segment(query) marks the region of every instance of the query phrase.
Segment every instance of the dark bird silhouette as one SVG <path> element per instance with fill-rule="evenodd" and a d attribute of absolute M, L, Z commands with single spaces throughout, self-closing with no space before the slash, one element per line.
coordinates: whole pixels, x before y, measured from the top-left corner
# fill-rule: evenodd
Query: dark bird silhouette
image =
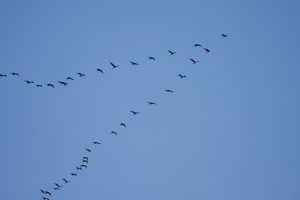
<path fill-rule="evenodd" d="M 190 61 L 192 61 L 193 64 L 195 64 L 199 62 L 200 61 L 195 60 L 191 58 Z"/>
<path fill-rule="evenodd" d="M 79 166 L 83 167 L 87 168 L 87 165 L 82 164 L 82 165 Z"/>
<path fill-rule="evenodd" d="M 134 62 L 130 62 L 132 65 L 133 66 L 140 65 L 138 63 Z"/>
<path fill-rule="evenodd" d="M 177 75 L 181 78 L 186 78 L 186 75 L 179 74 Z"/>
<path fill-rule="evenodd" d="M 113 64 L 115 63 L 110 62 L 110 65 L 114 68 L 116 68 L 120 66 Z"/>
<path fill-rule="evenodd" d="M 141 112 L 138 112 L 131 110 L 131 113 L 134 115 L 136 115 L 140 113 Z"/>
<path fill-rule="evenodd" d="M 64 86 L 67 86 L 68 84 L 68 83 L 63 81 L 59 81 L 57 82 Z"/>
<path fill-rule="evenodd" d="M 59 188 L 64 186 L 57 184 L 59 183 L 54 183 L 54 185 L 55 185 Z"/>
<path fill-rule="evenodd" d="M 101 143 L 97 141 L 95 141 L 91 143 L 95 144 L 101 144 Z"/>
<path fill-rule="evenodd" d="M 86 151 L 91 152 L 91 150 L 87 148 L 85 148 Z"/>
<path fill-rule="evenodd" d="M 88 160 L 88 157 L 84 156 L 83 159 Z"/>
<path fill-rule="evenodd" d="M 146 102 L 150 105 L 156 105 L 156 103 L 152 102 Z"/>
<path fill-rule="evenodd" d="M 152 57 L 148 57 L 150 61 L 151 60 L 156 60 L 156 58 Z"/>
<path fill-rule="evenodd" d="M 46 197 L 42 197 L 43 200 L 50 200 L 50 199 Z M 55 189 L 55 188 L 54 187 L 54 189 Z"/>
<path fill-rule="evenodd" d="M 193 47 L 202 47 L 202 45 L 197 43 L 193 45 L 195 46 Z"/>
<path fill-rule="evenodd" d="M 169 50 L 167 51 L 171 54 L 169 55 L 173 55 L 177 52 Z"/>
<path fill-rule="evenodd" d="M 13 72 L 10 74 L 14 76 L 19 76 L 21 74 Z"/>
<path fill-rule="evenodd" d="M 86 75 L 83 73 L 76 73 L 80 76 L 78 77 L 84 77 Z"/>
<path fill-rule="evenodd" d="M 102 69 L 99 68 L 95 70 L 98 72 L 99 72 L 103 74 L 104 73 Z"/>
<path fill-rule="evenodd" d="M 221 34 L 222 37 L 225 38 L 229 36 L 228 34 Z"/>
<path fill-rule="evenodd" d="M 69 80 L 73 80 L 71 81 L 75 80 L 71 77 L 68 77 L 65 79 Z"/>
<path fill-rule="evenodd" d="M 35 82 L 33 81 L 25 80 L 26 83 L 29 84 L 31 84 Z"/>
<path fill-rule="evenodd" d="M 166 89 L 168 90 L 164 90 L 169 93 L 173 93 L 175 92 L 169 89 Z"/>
<path fill-rule="evenodd" d="M 45 191 L 45 195 L 46 194 L 50 196 L 52 196 L 52 195 L 49 191 Z"/>
<path fill-rule="evenodd" d="M 70 181 L 65 179 L 66 178 L 61 179 L 65 182 L 63 183 L 70 183 Z"/>
<path fill-rule="evenodd" d="M 111 135 L 112 134 L 118 135 L 116 131 L 111 131 Z"/>
<path fill-rule="evenodd" d="M 0 77 L 7 77 L 7 75 L 5 74 L 0 74 Z"/>
<path fill-rule="evenodd" d="M 46 191 L 41 189 L 38 191 L 41 191 L 44 195 L 46 192 Z"/>
<path fill-rule="evenodd" d="M 82 163 L 87 163 L 88 165 L 88 160 L 83 160 Z"/>
<path fill-rule="evenodd" d="M 120 125 L 126 128 L 126 124 L 124 123 L 120 123 Z"/>
<path fill-rule="evenodd" d="M 210 50 L 206 48 L 204 48 L 205 52 L 208 53 L 210 52 Z"/>
<path fill-rule="evenodd" d="M 52 188 L 55 190 L 60 190 L 60 187 L 55 187 L 57 188 Z"/>
<path fill-rule="evenodd" d="M 77 174 L 75 173 L 70 173 L 72 177 L 73 176 L 77 176 Z"/>
<path fill-rule="evenodd" d="M 48 83 L 47 86 L 50 87 L 54 88 L 56 87 L 52 84 Z"/>
<path fill-rule="evenodd" d="M 76 170 L 82 170 L 82 168 L 80 167 L 76 167 Z M 77 176 L 75 175 L 73 175 L 73 176 Z M 72 172 L 71 174 L 72 176 Z"/>
<path fill-rule="evenodd" d="M 42 85 L 41 84 L 37 84 L 36 87 L 42 87 Z"/>

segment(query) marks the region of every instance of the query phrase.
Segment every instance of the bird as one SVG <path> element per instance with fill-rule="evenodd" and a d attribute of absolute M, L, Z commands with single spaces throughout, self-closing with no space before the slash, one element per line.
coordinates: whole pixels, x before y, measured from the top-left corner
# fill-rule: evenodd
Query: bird
<path fill-rule="evenodd" d="M 210 52 L 210 50 L 206 48 L 204 48 L 205 52 L 208 53 Z"/>
<path fill-rule="evenodd" d="M 0 77 L 7 77 L 7 75 L 5 74 L 0 74 Z"/>
<path fill-rule="evenodd" d="M 70 183 L 70 181 L 65 179 L 66 178 L 61 179 L 66 183 Z"/>
<path fill-rule="evenodd" d="M 115 63 L 110 62 L 110 65 L 114 68 L 116 68 L 120 66 L 113 64 Z"/>
<path fill-rule="evenodd" d="M 52 84 L 48 83 L 47 86 L 50 87 L 54 88 L 56 87 Z"/>
<path fill-rule="evenodd" d="M 202 47 L 202 45 L 197 43 L 193 45 L 195 46 L 193 47 Z"/>
<path fill-rule="evenodd" d="M 169 55 L 173 55 L 177 52 L 169 50 L 167 51 L 171 54 Z"/>
<path fill-rule="evenodd" d="M 71 77 L 68 77 L 65 79 L 69 80 L 73 80 L 71 81 L 75 80 Z"/>
<path fill-rule="evenodd" d="M 79 166 L 83 167 L 87 168 L 87 165 L 82 164 L 82 165 Z"/>
<path fill-rule="evenodd" d="M 52 189 L 56 190 L 60 190 L 60 188 L 58 187 Z"/>
<path fill-rule="evenodd" d="M 95 70 L 98 72 L 99 72 L 103 74 L 104 73 L 102 69 L 99 68 Z"/>
<path fill-rule="evenodd" d="M 49 191 L 45 191 L 45 195 L 46 194 L 50 196 L 52 196 L 52 195 Z"/>
<path fill-rule="evenodd" d="M 130 62 L 132 65 L 133 66 L 140 65 L 138 63 L 134 62 Z"/>
<path fill-rule="evenodd" d="M 41 84 L 37 84 L 36 87 L 42 87 L 42 85 Z"/>
<path fill-rule="evenodd" d="M 88 157 L 84 156 L 83 159 L 88 160 Z"/>
<path fill-rule="evenodd" d="M 191 58 L 190 61 L 192 61 L 193 64 L 195 64 L 199 62 L 200 61 L 195 60 Z"/>
<path fill-rule="evenodd" d="M 82 170 L 82 168 L 80 167 L 76 167 L 76 170 Z M 72 175 L 72 172 L 71 174 L 72 176 L 76 176 L 77 175 Z M 73 172 L 73 174 L 74 174 L 74 173 Z"/>
<path fill-rule="evenodd" d="M 57 82 L 64 86 L 67 86 L 68 84 L 68 83 L 63 81 L 59 81 Z"/>
<path fill-rule="evenodd" d="M 221 34 L 222 37 L 225 38 L 229 36 L 228 34 Z"/>
<path fill-rule="evenodd" d="M 149 60 L 156 60 L 156 58 L 149 56 L 151 57 L 148 57 Z"/>
<path fill-rule="evenodd" d="M 97 141 L 95 141 L 91 143 L 95 144 L 101 144 L 101 143 Z"/>
<path fill-rule="evenodd" d="M 25 80 L 26 83 L 29 84 L 31 84 L 35 82 L 33 81 Z"/>
<path fill-rule="evenodd" d="M 124 123 L 120 123 L 120 125 L 126 128 L 126 124 Z"/>
<path fill-rule="evenodd" d="M 168 90 L 164 90 L 169 93 L 173 93 L 175 92 L 169 89 L 166 89 Z"/>
<path fill-rule="evenodd" d="M 131 113 L 134 115 L 136 115 L 140 113 L 141 112 L 138 112 L 131 110 Z"/>
<path fill-rule="evenodd" d="M 84 77 L 86 75 L 83 73 L 79 73 L 81 72 L 77 73 L 79 76 L 80 77 Z"/>
<path fill-rule="evenodd" d="M 77 176 L 77 174 L 75 173 L 70 173 L 72 177 L 73 176 Z"/>
<path fill-rule="evenodd" d="M 19 76 L 21 74 L 13 72 L 9 74 L 11 74 L 11 75 L 15 76 Z"/>
<path fill-rule="evenodd" d="M 54 183 L 54 185 L 55 185 L 59 188 L 64 186 L 57 184 L 59 183 Z"/>
<path fill-rule="evenodd" d="M 49 198 L 43 197 L 41 198 L 44 200 L 51 200 Z M 54 187 L 54 189 L 55 189 L 55 188 Z"/>
<path fill-rule="evenodd" d="M 177 75 L 181 78 L 186 78 L 186 75 L 179 74 Z"/>
<path fill-rule="evenodd" d="M 150 105 L 156 105 L 156 103 L 152 102 L 146 102 Z"/>
<path fill-rule="evenodd" d="M 83 160 L 82 163 L 88 163 L 88 160 Z"/>
<path fill-rule="evenodd" d="M 38 190 L 41 191 L 44 195 L 46 192 L 46 191 L 42 189 Z"/>
<path fill-rule="evenodd" d="M 91 152 L 91 150 L 87 148 L 85 148 L 86 151 Z"/>
<path fill-rule="evenodd" d="M 118 135 L 116 131 L 111 131 L 111 135 L 112 134 Z"/>

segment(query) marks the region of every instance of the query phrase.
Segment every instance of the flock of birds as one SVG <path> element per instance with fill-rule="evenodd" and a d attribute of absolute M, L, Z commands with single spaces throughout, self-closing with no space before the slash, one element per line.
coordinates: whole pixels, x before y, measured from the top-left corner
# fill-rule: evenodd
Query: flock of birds
<path fill-rule="evenodd" d="M 50 199 L 53 195 L 53 191 L 60 191 L 63 187 L 65 185 L 70 183 L 71 181 L 70 182 L 70 177 L 76 177 L 80 172 L 81 171 L 87 168 L 88 168 L 89 160 L 88 154 L 81 157 L 81 163 L 79 163 L 79 165 L 74 168 L 74 171 L 70 172 L 69 177 L 69 178 L 62 178 L 59 183 L 57 182 L 54 183 L 51 191 L 44 189 L 39 189 L 42 194 L 42 199 L 45 200 L 50 200 Z M 61 81 L 57 81 L 57 83 L 63 86 L 66 86 L 70 83 L 67 81 L 73 81 L 76 79 L 72 77 L 67 77 L 66 80 Z M 193 46 L 197 48 L 201 48 L 205 51 L 203 52 L 209 53 L 211 50 L 207 48 L 202 47 L 202 45 L 197 43 Z M 52 88 L 54 88 L 57 86 L 53 83 L 47 83 L 45 86 Z M 109 63 L 114 70 L 116 68 L 120 66 L 112 62 L 109 62 Z M 199 61 L 192 58 L 190 58 L 191 64 L 195 64 L 199 63 Z M 91 153 L 93 149 L 89 147 L 84 149 L 87 154 Z M 76 74 L 79 76 L 77 77 L 81 78 L 86 76 L 86 74 L 80 72 Z M 97 141 L 90 142 L 93 146 L 102 144 L 100 143 L 102 142 Z M 36 81 L 28 80 L 24 80 L 28 85 L 36 83 L 34 82 Z M 150 102 L 146 102 L 149 106 L 153 106 L 157 104 L 156 102 L 148 101 Z M 140 114 L 140 112 L 132 110 L 130 110 L 130 111 L 132 115 L 136 115 Z M 180 79 L 186 78 L 188 76 L 181 74 L 177 74 Z M 113 135 L 118 135 L 118 131 L 113 130 L 109 133 Z M 15 72 L 13 72 L 8 75 L 15 76 L 20 76 L 20 74 Z M 139 63 L 131 61 L 130 63 L 132 66 L 136 66 L 140 64 Z M 104 71 L 99 68 L 95 71 L 104 75 Z M 168 52 L 171 56 L 175 54 L 176 54 L 176 52 L 171 50 L 168 50 Z M 0 78 L 4 78 L 8 76 L 7 74 L 0 73 Z M 174 93 L 174 91 L 170 89 L 163 90 L 167 93 Z M 155 57 L 151 56 L 147 58 L 151 61 L 156 61 Z M 124 128 L 127 127 L 125 123 L 121 121 L 120 125 Z M 228 34 L 221 34 L 220 37 L 225 38 L 229 36 Z M 45 85 L 39 84 L 34 85 L 37 87 L 42 87 Z"/>

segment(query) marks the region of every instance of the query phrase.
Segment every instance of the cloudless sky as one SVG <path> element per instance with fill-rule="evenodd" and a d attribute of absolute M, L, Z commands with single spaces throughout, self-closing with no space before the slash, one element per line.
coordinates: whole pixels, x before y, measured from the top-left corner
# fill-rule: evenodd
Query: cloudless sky
<path fill-rule="evenodd" d="M 113 1 L 89 1 L 0 0 L 0 73 L 9 75 L 0 79 L 0 199 L 10 200 L 23 199 L 41 199 L 40 189 L 47 189 L 53 193 L 52 199 L 98 199 L 115 200 L 122 199 L 139 200 L 161 199 L 252 200 L 293 200 L 300 199 L 300 167 L 299 86 L 300 2 L 295 0 L 283 1 L 193 0 Z M 89 156 L 88 169 L 81 171 L 76 178 L 70 176 L 85 155 Z M 72 182 L 64 185 L 61 191 L 53 192 L 55 182 L 63 184 L 62 178 L 67 178 Z M 75 78 L 65 87 L 59 85 L 57 81 L 65 80 L 68 75 Z M 25 83 L 26 79 L 45 85 L 42 89 Z M 205 53 L 202 48 L 192 47 L 197 42 L 210 49 L 211 53 Z M 109 65 L 110 60 L 121 67 L 114 69 Z M 192 66 L 189 58 L 194 58 L 200 62 Z M 20 72 L 20 77 L 11 77 L 10 72 Z M 146 101 L 155 101 L 157 106 L 147 106 Z M 179 79 L 178 73 L 187 74 L 187 79 Z M 54 89 L 44 87 L 48 83 L 56 84 Z M 130 110 L 140 111 L 140 115 L 132 116 Z M 165 89 L 173 89 L 175 94 L 166 94 Z M 79 79 L 77 72 L 85 73 L 86 77 Z M 104 71 L 103 76 L 95 71 L 98 67 Z M 90 143 L 96 140 L 103 144 L 96 146 Z M 172 56 L 168 54 L 169 49 L 178 52 Z M 155 56 L 157 61 L 149 61 L 148 56 Z M 130 61 L 138 62 L 140 66 L 131 66 Z M 84 147 L 92 148 L 92 153 L 85 152 Z M 228 38 L 220 38 L 221 33 L 229 34 Z M 109 133 L 113 130 L 118 131 L 118 137 Z M 127 129 L 120 126 L 121 121 L 127 124 Z"/>

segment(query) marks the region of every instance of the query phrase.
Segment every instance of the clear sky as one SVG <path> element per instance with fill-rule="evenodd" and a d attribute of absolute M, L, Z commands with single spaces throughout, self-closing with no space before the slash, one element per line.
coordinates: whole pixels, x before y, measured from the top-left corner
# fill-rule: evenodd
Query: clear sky
<path fill-rule="evenodd" d="M 300 2 L 295 0 L 281 1 L 200 0 L 188 1 L 179 0 L 126 1 L 30 0 L 26 1 L 0 0 L 0 73 L 8 76 L 0 78 L 0 159 L 0 199 L 6 200 L 27 199 L 41 199 L 42 195 L 39 189 L 46 189 L 53 193 L 52 199 L 61 200 L 72 199 L 141 200 L 165 199 L 246 200 L 293 200 L 300 199 L 300 162 L 299 91 Z M 82 156 L 89 156 L 88 168 L 78 173 L 78 177 L 71 177 L 69 172 L 76 172 L 75 167 L 81 164 Z M 66 178 L 72 182 L 65 184 L 61 191 L 53 192 L 55 182 L 63 184 L 62 178 Z M 64 80 L 68 75 L 74 78 L 65 88 L 56 82 Z M 210 49 L 211 53 L 205 53 L 202 48 L 192 47 L 197 42 Z M 27 79 L 44 86 L 40 88 L 24 83 Z M 114 69 L 109 65 L 110 60 L 121 67 Z M 87 74 L 84 78 L 78 79 L 78 71 Z M 192 65 L 189 58 L 194 58 L 200 62 Z M 129 110 L 140 111 L 139 115 L 133 116 Z M 47 82 L 55 84 L 54 89 L 46 87 Z M 104 71 L 103 76 L 95 71 L 98 67 Z M 167 50 L 177 51 L 176 55 L 170 56 Z M 179 79 L 178 73 L 186 74 L 187 78 Z M 146 105 L 147 101 L 157 102 L 155 106 Z M 101 141 L 101 145 L 90 144 L 94 140 Z M 149 61 L 147 56 L 155 56 L 156 61 Z M 130 61 L 138 62 L 140 66 L 131 66 Z M 229 34 L 228 38 L 220 38 L 221 33 Z M 174 90 L 174 94 L 165 93 L 165 89 Z M 10 72 L 18 72 L 20 76 L 13 77 Z M 118 136 L 110 134 L 112 130 L 118 131 Z M 120 126 L 121 121 L 127 124 L 127 128 Z M 84 151 L 86 147 L 91 148 L 91 153 Z"/>

